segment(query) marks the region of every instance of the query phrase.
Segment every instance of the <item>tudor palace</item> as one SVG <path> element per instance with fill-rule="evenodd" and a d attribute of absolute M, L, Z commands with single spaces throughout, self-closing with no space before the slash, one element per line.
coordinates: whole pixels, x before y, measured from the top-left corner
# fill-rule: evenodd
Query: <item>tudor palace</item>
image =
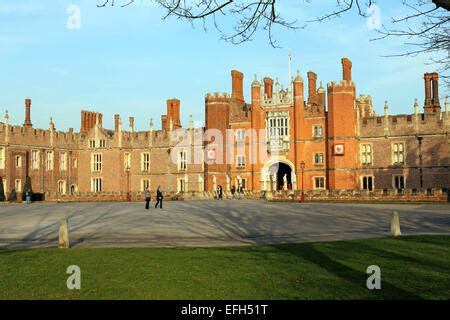
<path fill-rule="evenodd" d="M 78 133 L 71 129 L 66 132 L 57 131 L 52 119 L 48 129 L 34 129 L 31 119 L 31 99 L 25 99 L 25 120 L 22 126 L 10 124 L 7 111 L 0 125 L 0 175 L 6 195 L 13 190 L 22 194 L 26 179 L 30 177 L 33 192 L 45 195 L 58 194 L 67 196 L 81 194 L 96 197 L 103 194 L 139 194 L 149 188 L 152 192 L 160 185 L 165 192 L 182 193 L 203 193 L 214 190 L 221 185 L 226 192 L 233 186 L 258 194 L 262 191 L 286 190 L 363 190 L 370 192 L 379 189 L 419 189 L 436 188 L 447 189 L 450 178 L 449 141 L 449 104 L 446 98 L 442 111 L 438 93 L 438 73 L 425 73 L 425 102 L 420 110 L 417 99 L 411 105 L 412 114 L 390 115 L 387 101 L 382 115 L 375 114 L 370 95 L 356 95 L 356 87 L 352 79 L 352 63 L 348 58 L 342 58 L 342 80 L 317 87 L 317 75 L 311 71 L 307 73 L 307 87 L 299 73 L 285 90 L 268 76 L 261 80 L 255 78 L 251 85 L 251 101 L 244 101 L 243 74 L 235 70 L 231 71 L 232 94 L 208 93 L 205 98 L 205 128 L 194 128 L 192 119 L 185 130 L 190 138 L 180 148 L 171 137 L 173 132 L 183 128 L 180 119 L 180 99 L 167 99 L 167 114 L 161 116 L 161 129 L 156 130 L 152 119 L 147 131 L 134 131 L 134 117 L 129 118 L 129 128 L 124 129 L 119 115 L 115 115 L 115 128 L 109 129 L 102 127 L 102 113 L 81 110 L 81 127 Z M 264 132 L 263 139 L 254 142 L 252 132 Z M 259 161 L 251 161 L 256 153 L 265 155 Z M 191 161 L 195 154 L 201 154 L 202 161 Z M 233 161 L 218 161 L 220 156 Z"/>

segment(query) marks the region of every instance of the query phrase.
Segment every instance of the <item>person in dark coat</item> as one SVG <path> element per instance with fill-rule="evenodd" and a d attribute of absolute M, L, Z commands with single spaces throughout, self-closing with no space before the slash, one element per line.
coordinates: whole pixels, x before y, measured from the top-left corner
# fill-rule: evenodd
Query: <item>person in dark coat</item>
<path fill-rule="evenodd" d="M 145 208 L 148 209 L 149 209 L 149 204 L 151 200 L 151 194 L 149 190 L 147 189 L 145 196 L 146 205 Z"/>
<path fill-rule="evenodd" d="M 157 201 L 155 205 L 155 207 L 156 209 L 159 203 L 161 209 L 162 209 L 163 197 L 163 195 L 161 191 L 160 186 L 158 186 L 156 194 L 156 199 Z"/>
<path fill-rule="evenodd" d="M 218 200 L 223 200 L 223 190 L 221 185 L 219 185 L 218 188 Z"/>
<path fill-rule="evenodd" d="M 235 197 L 235 194 L 236 190 L 234 185 L 232 186 L 230 192 L 231 190 L 232 199 L 236 198 Z"/>

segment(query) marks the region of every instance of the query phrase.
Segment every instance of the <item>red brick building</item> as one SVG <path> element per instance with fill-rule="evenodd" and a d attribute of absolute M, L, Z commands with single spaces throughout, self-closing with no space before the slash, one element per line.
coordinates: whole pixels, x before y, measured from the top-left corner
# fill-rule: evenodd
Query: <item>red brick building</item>
<path fill-rule="evenodd" d="M 115 116 L 115 126 L 113 130 L 102 128 L 102 113 L 82 111 L 80 132 L 70 129 L 66 132 L 57 131 L 51 119 L 48 129 L 34 129 L 31 120 L 31 99 L 25 99 L 25 120 L 22 126 L 9 125 L 8 113 L 0 125 L 0 172 L 6 192 L 15 189 L 21 193 L 27 175 L 31 178 L 33 191 L 48 194 L 83 194 L 94 197 L 99 194 L 118 195 L 142 192 L 148 188 L 153 191 L 159 185 L 167 192 L 206 192 L 214 190 L 221 184 L 226 191 L 234 185 L 256 192 L 275 190 L 364 190 L 371 192 L 377 189 L 447 189 L 450 176 L 449 143 L 449 103 L 445 101 L 445 111 L 441 110 L 438 91 L 438 73 L 425 73 L 425 97 L 423 112 L 419 112 L 417 99 L 411 108 L 413 113 L 405 115 L 389 115 L 387 102 L 382 116 L 373 111 L 370 96 L 356 95 L 356 86 L 352 79 L 352 63 L 346 58 L 342 58 L 342 80 L 317 88 L 317 75 L 310 70 L 307 74 L 307 85 L 298 73 L 287 89 L 267 76 L 261 80 L 255 79 L 251 85 L 251 102 L 244 100 L 243 74 L 235 70 L 231 71 L 232 94 L 207 94 L 205 98 L 205 128 L 194 128 L 192 120 L 184 130 L 180 121 L 180 99 L 167 100 L 167 114 L 161 116 L 161 130 L 155 130 L 152 119 L 146 131 L 134 131 L 134 118 L 129 118 L 129 128 L 124 130 L 119 114 Z"/>

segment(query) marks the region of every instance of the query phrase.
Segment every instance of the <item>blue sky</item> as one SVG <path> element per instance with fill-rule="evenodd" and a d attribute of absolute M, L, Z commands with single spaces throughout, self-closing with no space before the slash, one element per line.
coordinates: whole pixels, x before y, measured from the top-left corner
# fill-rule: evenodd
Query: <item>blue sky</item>
<path fill-rule="evenodd" d="M 340 57 L 348 57 L 353 63 L 353 78 L 357 86 L 357 94 L 372 94 L 375 111 L 382 113 L 384 100 L 388 100 L 391 113 L 412 113 L 415 96 L 423 104 L 424 94 L 423 73 L 436 70 L 436 66 L 426 64 L 430 57 L 422 56 L 411 58 L 385 58 L 380 56 L 399 52 L 406 49 L 398 39 L 378 41 L 369 41 L 377 34 L 366 26 L 366 20 L 353 12 L 331 21 L 309 25 L 304 29 L 294 31 L 275 29 L 275 36 L 281 48 L 271 48 L 264 33 L 258 34 L 253 41 L 237 46 L 220 40 L 220 35 L 212 27 L 205 33 L 200 25 L 192 26 L 186 22 L 175 19 L 162 20 L 164 13 L 158 6 L 139 3 L 125 8 L 97 8 L 94 0 L 0 0 L 0 110 L 2 119 L 5 109 L 9 111 L 11 122 L 21 124 L 24 117 L 24 98 L 29 97 L 33 100 L 32 121 L 35 127 L 48 128 L 49 118 L 53 117 L 57 130 L 79 129 L 81 108 L 103 112 L 105 127 L 113 128 L 113 115 L 119 112 L 126 127 L 129 115 L 136 118 L 136 130 L 146 130 L 151 116 L 160 127 L 160 115 L 166 112 L 165 99 L 176 97 L 181 100 L 182 123 L 187 126 L 189 114 L 193 114 L 194 120 L 204 121 L 204 95 L 208 92 L 229 92 L 231 87 L 230 69 L 238 69 L 244 73 L 244 93 L 249 102 L 250 84 L 255 73 L 261 78 L 267 75 L 279 79 L 286 87 L 288 78 L 287 53 L 291 48 L 293 74 L 298 67 L 305 80 L 307 71 L 313 70 L 324 84 L 341 78 Z M 334 1 L 328 0 L 292 1 L 281 2 L 280 13 L 300 21 L 317 17 L 325 8 L 332 8 Z M 401 1 L 378 1 L 383 24 L 388 22 L 391 16 L 402 16 Z M 81 29 L 70 30 L 65 26 L 68 18 L 67 8 L 72 4 L 80 6 Z M 440 86 L 441 105 L 448 90 Z M 231 26 L 224 21 L 224 28 Z"/>

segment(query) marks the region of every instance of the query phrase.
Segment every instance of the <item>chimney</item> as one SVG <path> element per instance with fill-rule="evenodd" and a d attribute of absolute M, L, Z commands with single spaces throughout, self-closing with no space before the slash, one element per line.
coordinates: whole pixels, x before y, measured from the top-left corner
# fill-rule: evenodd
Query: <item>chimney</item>
<path fill-rule="evenodd" d="M 316 86 L 317 75 L 314 72 L 310 71 L 307 73 L 308 81 L 308 104 L 311 105 L 317 105 L 318 101 L 317 99 Z"/>
<path fill-rule="evenodd" d="M 31 103 L 31 99 L 30 98 L 26 98 L 28 99 L 25 99 L 25 120 L 23 126 L 25 127 L 29 127 L 31 128 L 32 126 L 30 114 Z"/>
<path fill-rule="evenodd" d="M 343 80 L 347 81 L 351 81 L 352 79 L 351 73 L 352 63 L 348 58 L 343 58 L 341 59 L 343 74 Z"/>
<path fill-rule="evenodd" d="M 163 131 L 167 131 L 168 127 L 167 129 L 167 115 L 161 115 L 162 129 Z"/>
<path fill-rule="evenodd" d="M 264 83 L 264 92 L 267 99 L 272 99 L 273 93 L 273 81 L 271 78 L 267 77 L 266 77 L 263 79 Z"/>
<path fill-rule="evenodd" d="M 129 117 L 129 122 L 130 130 L 133 134 L 134 130 L 134 117 Z"/>
<path fill-rule="evenodd" d="M 82 110 L 81 113 L 81 125 L 80 132 L 83 133 L 86 131 L 86 115 L 85 111 Z"/>
<path fill-rule="evenodd" d="M 432 76 L 430 73 L 426 73 L 424 74 L 425 88 L 425 95 L 424 108 L 424 112 L 427 113 L 432 112 L 433 106 L 432 108 L 431 86 Z"/>
<path fill-rule="evenodd" d="M 101 128 L 102 126 L 102 113 L 99 113 L 99 124 Z"/>
<path fill-rule="evenodd" d="M 322 82 L 320 82 L 320 86 L 318 90 L 317 91 L 318 103 L 319 107 L 323 108 L 325 107 L 325 103 L 326 97 L 325 91 L 322 85 Z"/>
<path fill-rule="evenodd" d="M 174 129 L 175 128 L 181 128 L 180 117 L 180 100 L 179 100 L 175 98 L 171 99 L 167 99 L 167 118 L 172 120 Z"/>
<path fill-rule="evenodd" d="M 240 72 L 236 70 L 232 70 L 231 72 L 232 80 L 232 98 L 239 100 L 242 102 L 244 101 L 243 92 L 243 74 Z"/>
<path fill-rule="evenodd" d="M 114 116 L 115 124 L 115 132 L 118 132 L 119 130 L 119 126 L 120 118 L 119 114 L 115 114 Z"/>
<path fill-rule="evenodd" d="M 432 104 L 436 113 L 436 111 L 440 112 L 440 106 L 438 90 L 438 72 L 437 74 L 436 72 L 431 74 L 432 86 L 432 94 L 433 92 L 432 100 Z"/>

